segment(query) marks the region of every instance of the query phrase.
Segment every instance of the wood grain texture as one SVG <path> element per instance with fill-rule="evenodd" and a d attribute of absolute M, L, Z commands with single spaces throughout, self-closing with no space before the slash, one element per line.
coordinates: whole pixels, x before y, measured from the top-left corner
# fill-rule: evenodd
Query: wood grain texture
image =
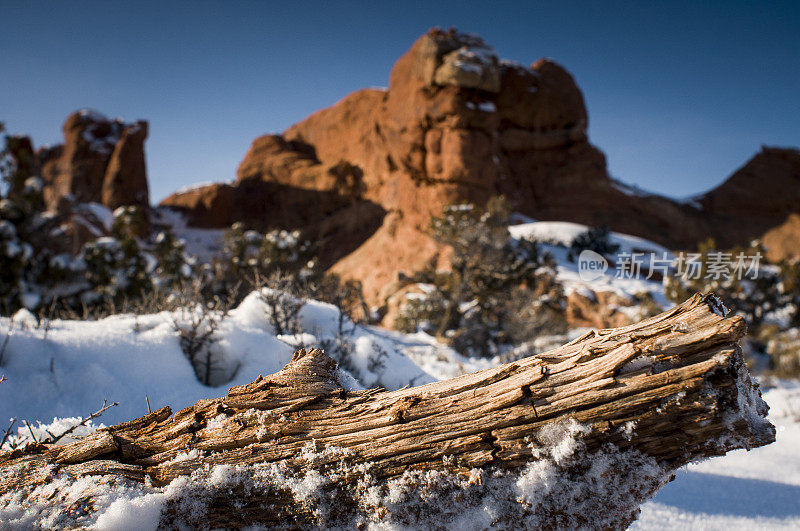
<path fill-rule="evenodd" d="M 696 296 L 660 315 L 631 326 L 591 332 L 552 351 L 449 380 L 391 392 L 376 389 L 347 393 L 336 380 L 336 363 L 316 349 L 298 351 L 288 365 L 279 372 L 230 389 L 225 397 L 200 401 L 173 414 L 167 406 L 138 419 L 98 431 L 76 443 L 59 447 L 36 445 L 0 455 L 0 493 L 40 483 L 62 468 L 72 475 L 115 475 L 160 486 L 210 465 L 282 462 L 303 467 L 302 450 L 309 442 L 347 449 L 355 462 L 370 462 L 372 474 L 389 479 L 414 469 L 443 469 L 457 473 L 476 468 L 515 469 L 536 458 L 536 434 L 545 424 L 573 419 L 591 428 L 583 440 L 589 450 L 612 444 L 621 450 L 634 449 L 673 469 L 689 462 L 739 448 L 761 446 L 774 441 L 775 430 L 765 419 L 767 408 L 744 363 L 738 342 L 747 330 L 741 317 L 721 317 L 717 299 L 710 295 Z M 192 450 L 192 457 L 174 458 Z"/>

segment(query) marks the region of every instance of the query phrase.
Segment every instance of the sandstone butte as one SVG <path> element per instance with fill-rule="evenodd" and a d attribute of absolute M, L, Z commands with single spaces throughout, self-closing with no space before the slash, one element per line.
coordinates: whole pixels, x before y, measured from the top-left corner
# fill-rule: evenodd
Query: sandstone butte
<path fill-rule="evenodd" d="M 800 151 L 766 147 L 720 186 L 689 201 L 678 201 L 629 189 L 609 176 L 604 155 L 587 139 L 587 112 L 581 92 L 570 73 L 550 59 L 540 59 L 528 67 L 501 59 L 480 37 L 436 28 L 419 38 L 392 68 L 388 89 L 361 89 L 279 134 L 256 138 L 240 165 L 234 184 L 215 184 L 171 195 L 162 204 L 185 212 L 191 224 L 201 227 L 223 227 L 240 220 L 260 227 L 279 226 L 305 229 L 310 237 L 321 241 L 333 272 L 362 281 L 370 303 L 381 304 L 397 286 L 398 273 L 409 273 L 447 257 L 425 233 L 430 219 L 449 204 L 467 202 L 480 204 L 493 195 L 505 194 L 516 211 L 539 220 L 568 220 L 641 236 L 673 248 L 690 248 L 711 235 L 722 245 L 744 244 L 787 221 L 789 231 L 798 229 L 786 218 L 800 209 Z M 781 247 L 772 257 L 790 256 L 800 251 L 798 238 L 775 236 Z"/>
<path fill-rule="evenodd" d="M 260 229 L 277 228 L 303 229 L 307 238 L 319 243 L 324 265 L 344 277 L 362 280 L 369 303 L 381 305 L 402 286 L 398 279 L 431 263 L 446 267 L 447 253 L 426 235 L 430 219 L 449 204 L 469 202 L 481 204 L 494 195 L 504 194 L 516 211 L 536 219 L 572 221 L 645 237 L 674 249 L 690 249 L 711 235 L 725 248 L 763 236 L 771 261 L 800 256 L 800 150 L 765 147 L 717 188 L 685 202 L 634 190 L 609 176 L 604 155 L 587 138 L 587 113 L 582 94 L 569 72 L 550 59 L 541 59 L 528 66 L 504 61 L 478 36 L 435 29 L 420 37 L 392 68 L 388 89 L 362 89 L 278 134 L 256 138 L 239 167 L 234 184 L 219 183 L 175 193 L 160 204 L 183 212 L 191 226 L 220 229 L 240 220 Z M 98 202 L 112 209 L 122 205 L 149 206 L 144 147 L 148 122 L 123 123 L 86 110 L 70 114 L 64 125 L 64 144 L 34 152 L 30 139 L 17 138 L 18 157 L 31 161 L 33 172 L 43 175 L 46 204 L 54 210 L 65 210 L 64 204 Z M 584 317 L 571 320 L 613 327 L 613 316 L 600 317 L 595 308 L 572 301 Z"/>
<path fill-rule="evenodd" d="M 35 149 L 32 140 L 26 136 L 9 136 L 6 143 L 9 153 L 24 174 L 41 176 L 44 202 L 47 209 L 60 215 L 64 232 L 58 243 L 61 251 L 77 252 L 83 243 L 103 233 L 105 228 L 96 211 L 86 205 L 90 203 L 100 204 L 112 210 L 122 206 L 139 206 L 145 215 L 143 230 L 147 231 L 150 209 L 144 145 L 148 132 L 148 122 L 125 123 L 120 119 L 109 119 L 95 111 L 83 110 L 69 114 L 63 126 L 64 143 Z"/>
<path fill-rule="evenodd" d="M 68 199 L 76 203 L 99 203 L 113 210 L 120 206 L 139 206 L 149 210 L 149 195 L 145 163 L 144 142 L 147 136 L 148 124 L 144 121 L 128 124 L 119 119 L 111 120 L 95 112 L 84 110 L 69 115 L 63 126 L 64 143 L 53 147 L 40 149 L 35 156 L 44 184 L 44 199 L 48 208 L 57 210 L 61 201 Z"/>

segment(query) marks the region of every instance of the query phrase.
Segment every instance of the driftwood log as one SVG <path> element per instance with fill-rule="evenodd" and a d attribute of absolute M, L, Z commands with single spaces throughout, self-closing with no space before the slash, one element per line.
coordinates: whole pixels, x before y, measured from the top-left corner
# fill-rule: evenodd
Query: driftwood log
<path fill-rule="evenodd" d="M 58 476 L 111 475 L 157 487 L 216 465 L 279 463 L 300 468 L 310 466 L 304 452 L 308 445 L 343 449 L 352 464 L 368 463 L 371 476 L 385 482 L 413 470 L 437 470 L 457 475 L 479 470 L 517 470 L 539 458 L 537 435 L 544 426 L 572 419 L 587 428 L 580 437 L 586 454 L 613 447 L 620 451 L 634 451 L 669 472 L 689 462 L 741 448 L 759 447 L 774 441 L 774 428 L 765 419 L 767 408 L 744 363 L 738 342 L 747 329 L 741 317 L 723 317 L 721 304 L 713 295 L 697 296 L 660 315 L 631 326 L 591 332 L 552 351 L 446 381 L 390 392 L 377 389 L 347 393 L 336 379 L 336 364 L 319 350 L 298 351 L 288 365 L 277 373 L 231 389 L 225 397 L 201 401 L 174 414 L 167 406 L 138 419 L 98 431 L 76 443 L 59 447 L 33 446 L 0 455 L 0 494 L 34 488 Z M 209 499 L 200 525 L 236 527 L 256 522 L 289 527 L 321 524 L 308 509 L 277 493 L 250 492 L 234 506 L 219 499 Z M 634 507 L 614 525 L 625 525 L 636 515 L 636 507 L 661 485 L 653 485 L 636 494 Z M 316 457 L 314 467 L 333 466 L 342 453 Z M 558 525 L 558 520 L 543 520 L 545 526 Z M 346 483 L 352 479 L 344 473 L 338 481 Z M 177 504 L 169 509 L 173 514 L 181 510 Z"/>

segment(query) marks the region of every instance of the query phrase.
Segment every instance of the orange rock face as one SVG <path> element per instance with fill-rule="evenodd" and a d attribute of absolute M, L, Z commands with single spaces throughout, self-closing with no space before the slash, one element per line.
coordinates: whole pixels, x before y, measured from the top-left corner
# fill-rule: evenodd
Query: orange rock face
<path fill-rule="evenodd" d="M 256 220 L 262 225 L 314 226 L 317 234 L 324 234 L 337 259 L 331 269 L 344 277 L 362 280 L 369 303 L 382 304 L 387 286 L 396 280 L 399 272 L 411 273 L 440 258 L 443 250 L 426 235 L 430 219 L 448 205 L 460 202 L 482 203 L 494 195 L 504 194 L 516 211 L 539 220 L 567 220 L 642 236 L 673 248 L 692 248 L 711 234 L 726 243 L 758 236 L 787 217 L 765 206 L 753 225 L 742 222 L 741 201 L 758 185 L 753 179 L 736 177 L 689 205 L 655 195 L 634 193 L 609 177 L 604 155 L 587 141 L 587 112 L 581 92 L 571 75 L 557 63 L 542 58 L 528 67 L 501 60 L 490 46 L 475 36 L 435 29 L 420 37 L 394 65 L 387 90 L 361 89 L 279 134 L 256 139 L 238 169 L 236 184 L 173 195 L 161 204 L 183 209 L 197 226 L 223 226 L 237 220 Z M 791 198 L 781 198 L 780 213 L 792 203 L 800 209 L 796 151 L 768 150 L 753 167 L 753 172 L 782 172 L 781 182 L 794 183 Z M 316 210 L 326 216 L 303 219 L 295 211 Z"/>
<path fill-rule="evenodd" d="M 39 150 L 38 155 L 41 174 L 45 184 L 44 193 L 45 202 L 49 209 L 57 209 L 60 201 L 68 196 L 76 203 L 96 202 L 111 208 L 134 205 L 149 209 L 149 195 L 145 164 L 144 143 L 147 136 L 147 122 L 143 121 L 128 125 L 120 120 L 110 120 L 92 111 L 79 111 L 70 115 L 66 120 L 63 127 L 65 141 L 63 145 Z"/>
<path fill-rule="evenodd" d="M 763 237 L 762 241 L 767 251 L 767 257 L 769 261 L 774 263 L 783 260 L 796 260 L 800 259 L 800 214 L 791 213 L 783 224 L 769 230 Z"/>
<path fill-rule="evenodd" d="M 785 222 L 792 213 L 800 213 L 800 151 L 796 149 L 764 147 L 757 154 L 719 186 L 697 199 L 711 221 L 713 229 L 722 228 L 712 233 L 722 245 L 728 246 L 738 243 L 744 243 Z M 796 240 L 791 246 L 794 253 L 800 252 L 800 240 Z"/>
<path fill-rule="evenodd" d="M 631 306 L 632 302 L 613 292 L 607 291 L 592 292 L 593 297 L 589 297 L 585 294 L 577 292 L 570 293 L 567 299 L 566 318 L 571 326 L 599 328 L 612 328 L 630 324 L 630 319 L 617 308 Z"/>

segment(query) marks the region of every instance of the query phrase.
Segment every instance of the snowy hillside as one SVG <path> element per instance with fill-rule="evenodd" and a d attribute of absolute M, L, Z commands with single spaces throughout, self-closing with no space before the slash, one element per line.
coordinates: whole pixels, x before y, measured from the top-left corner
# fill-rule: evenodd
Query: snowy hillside
<path fill-rule="evenodd" d="M 120 403 L 74 433 L 78 438 L 95 428 L 135 418 L 168 404 L 175 411 L 201 399 L 222 396 L 231 386 L 244 384 L 283 368 L 298 347 L 332 345 L 337 337 L 339 310 L 327 304 L 309 300 L 299 312 L 300 333 L 276 335 L 267 318 L 264 299 L 254 292 L 226 315 L 218 315 L 219 323 L 211 350 L 219 379 L 217 387 L 202 385 L 181 347 L 179 327 L 192 320 L 193 312 L 186 309 L 149 315 L 118 315 L 95 321 L 38 321 L 24 310 L 10 318 L 0 318 L 0 374 L 7 379 L 0 384 L 0 419 L 16 419 L 9 443 L 21 443 L 63 432 L 107 401 Z M 762 529 L 800 528 L 800 383 L 774 380 L 764 395 L 771 408 L 770 419 L 778 428 L 776 443 L 750 452 L 741 451 L 687 467 L 652 500 L 645 505 L 634 529 Z M 340 368 L 340 381 L 354 389 L 380 386 L 389 390 L 418 385 L 497 365 L 505 360 L 466 358 L 424 333 L 408 334 L 346 322 L 349 355 Z M 600 278 L 588 281 L 580 277 L 577 264 L 567 258 L 570 241 L 588 227 L 571 223 L 531 222 L 510 227 L 513 237 L 535 239 L 555 258 L 558 279 L 568 291 L 612 291 L 628 298 L 645 291 L 651 294 L 659 305 L 668 306 L 661 281 L 619 278 L 612 265 Z M 97 528 L 154 528 L 165 502 L 185 491 L 187 485 L 177 484 L 161 489 L 138 490 L 86 480 L 74 487 L 74 496 L 100 491 L 108 493 L 93 522 Z M 0 514 L 0 521 L 23 527 L 49 521 L 44 509 L 6 503 Z M 481 528 L 482 515 L 498 510 L 497 500 L 489 496 L 461 516 L 445 513 L 451 528 Z M 504 480 L 501 489 L 561 488 L 551 472 L 528 470 L 521 476 Z M 624 252 L 666 253 L 665 249 L 641 239 L 613 233 L 610 240 Z M 213 486 L 241 482 L 243 471 L 219 470 L 202 480 Z M 212 231 L 196 230 L 194 242 L 202 248 L 219 237 Z M 299 494 L 311 496 L 317 487 L 301 477 L 296 486 Z M 280 473 L 258 469 L 245 472 L 273 482 Z M 538 352 L 553 347 L 553 338 L 545 338 L 529 347 Z M 581 330 L 573 330 L 558 342 L 574 338 Z M 375 503 L 386 505 L 396 504 L 388 497 Z"/>
<path fill-rule="evenodd" d="M 532 221 L 508 227 L 510 232 L 515 239 L 527 239 L 539 242 L 543 250 L 550 253 L 556 261 L 557 278 L 567 293 L 572 291 L 585 292 L 589 290 L 595 292 L 610 291 L 627 298 L 643 293 L 650 293 L 656 302 L 666 308 L 669 304 L 664 295 L 663 285 L 660 281 L 643 278 L 621 278 L 613 264 L 598 279 L 586 280 L 580 277 L 577 263 L 568 259 L 569 247 L 573 239 L 589 230 L 588 226 L 570 222 L 546 221 Z M 646 256 L 652 255 L 658 258 L 666 257 L 673 258 L 672 253 L 664 247 L 645 239 L 620 233 L 610 232 L 608 242 L 619 247 L 618 253 L 641 253 Z"/>
<path fill-rule="evenodd" d="M 103 415 L 102 421 L 109 425 L 146 414 L 148 399 L 152 410 L 168 404 L 175 410 L 192 404 L 199 399 L 220 396 L 231 386 L 252 382 L 258 375 L 275 373 L 288 362 L 296 349 L 302 346 L 318 346 L 335 335 L 339 312 L 332 305 L 311 301 L 300 310 L 300 324 L 303 334 L 275 336 L 266 316 L 264 303 L 254 292 L 221 320 L 215 346 L 215 365 L 229 377 L 216 388 L 202 385 L 181 349 L 179 335 L 174 326 L 190 317 L 180 311 L 146 315 L 118 315 L 95 321 L 50 321 L 38 325 L 32 315 L 22 310 L 12 318 L 0 318 L 0 338 L 8 338 L 0 370 L 8 379 L 0 385 L 0 417 L 49 423 L 55 417 L 77 417 L 95 411 L 104 401 L 120 403 Z M 376 328 L 358 326 L 352 332 L 353 351 L 349 358 L 355 387 L 382 387 L 392 390 L 408 385 L 419 385 L 488 367 L 492 361 L 468 359 L 424 334 L 406 335 Z"/>

